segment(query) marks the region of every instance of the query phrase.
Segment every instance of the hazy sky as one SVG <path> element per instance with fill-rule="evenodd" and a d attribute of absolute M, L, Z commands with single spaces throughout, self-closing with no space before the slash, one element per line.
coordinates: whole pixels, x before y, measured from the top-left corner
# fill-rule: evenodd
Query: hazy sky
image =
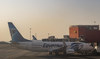
<path fill-rule="evenodd" d="M 64 34 L 69 34 L 69 27 L 70 25 L 89 24 L 94 24 L 94 21 L 98 22 L 95 24 L 100 24 L 100 0 L 0 0 L 0 41 L 10 41 L 11 39 L 9 31 L 7 22 L 13 22 L 18 29 L 25 38 L 29 39 L 30 37 L 29 29 L 31 26 L 32 30 L 32 34 L 38 33 L 37 34 L 37 38 L 39 39 L 46 38 L 48 37 L 48 33 L 50 33 L 50 35 L 56 35 L 54 36 L 62 38 Z"/>

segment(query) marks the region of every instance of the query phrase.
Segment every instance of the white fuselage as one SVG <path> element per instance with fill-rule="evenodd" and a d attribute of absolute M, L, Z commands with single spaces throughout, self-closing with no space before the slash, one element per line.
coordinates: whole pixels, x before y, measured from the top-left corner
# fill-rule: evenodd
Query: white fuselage
<path fill-rule="evenodd" d="M 22 49 L 24 49 L 37 52 L 47 52 L 55 50 L 60 48 L 64 46 L 63 42 L 44 42 L 40 40 L 34 40 L 31 42 L 18 42 L 20 43 L 16 46 Z M 82 51 L 89 51 L 93 49 L 92 45 L 91 47 L 89 43 L 77 42 L 66 42 L 67 48 L 68 49 L 73 49 L 74 47 L 74 50 L 76 46 L 77 47 Z"/>

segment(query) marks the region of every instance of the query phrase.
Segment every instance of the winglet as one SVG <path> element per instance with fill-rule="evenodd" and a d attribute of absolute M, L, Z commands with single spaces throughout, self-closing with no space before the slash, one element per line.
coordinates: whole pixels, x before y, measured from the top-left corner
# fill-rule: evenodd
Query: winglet
<path fill-rule="evenodd" d="M 32 34 L 33 40 L 37 40 L 37 38 L 33 35 Z"/>

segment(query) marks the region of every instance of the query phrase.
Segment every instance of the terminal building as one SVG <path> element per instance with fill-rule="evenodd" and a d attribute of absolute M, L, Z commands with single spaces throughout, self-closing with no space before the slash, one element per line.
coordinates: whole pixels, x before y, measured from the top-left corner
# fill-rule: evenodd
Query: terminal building
<path fill-rule="evenodd" d="M 71 42 L 79 41 L 92 43 L 96 42 L 100 42 L 100 34 L 99 25 L 73 25 L 69 27 L 69 35 L 64 35 L 63 38 L 55 38 L 55 36 L 51 36 L 47 38 L 43 39 L 42 40 L 42 41 L 46 41 L 57 42 L 62 42 L 64 40 Z"/>
<path fill-rule="evenodd" d="M 69 36 L 70 38 L 79 40 L 87 42 L 100 42 L 100 34 L 99 25 L 73 25 L 75 26 L 71 26 L 69 29 Z"/>
<path fill-rule="evenodd" d="M 64 40 L 69 41 L 70 39 L 69 40 L 69 35 L 64 35 L 63 38 L 57 38 L 54 36 L 49 36 L 48 38 L 42 39 L 42 41 L 46 41 L 53 42 L 62 42 Z"/>

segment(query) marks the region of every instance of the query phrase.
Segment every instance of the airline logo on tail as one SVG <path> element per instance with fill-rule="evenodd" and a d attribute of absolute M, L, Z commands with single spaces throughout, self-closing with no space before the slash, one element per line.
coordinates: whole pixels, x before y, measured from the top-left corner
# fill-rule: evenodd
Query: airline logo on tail
<path fill-rule="evenodd" d="M 13 36 L 16 31 L 16 29 L 15 28 L 11 28 L 11 36 Z"/>

